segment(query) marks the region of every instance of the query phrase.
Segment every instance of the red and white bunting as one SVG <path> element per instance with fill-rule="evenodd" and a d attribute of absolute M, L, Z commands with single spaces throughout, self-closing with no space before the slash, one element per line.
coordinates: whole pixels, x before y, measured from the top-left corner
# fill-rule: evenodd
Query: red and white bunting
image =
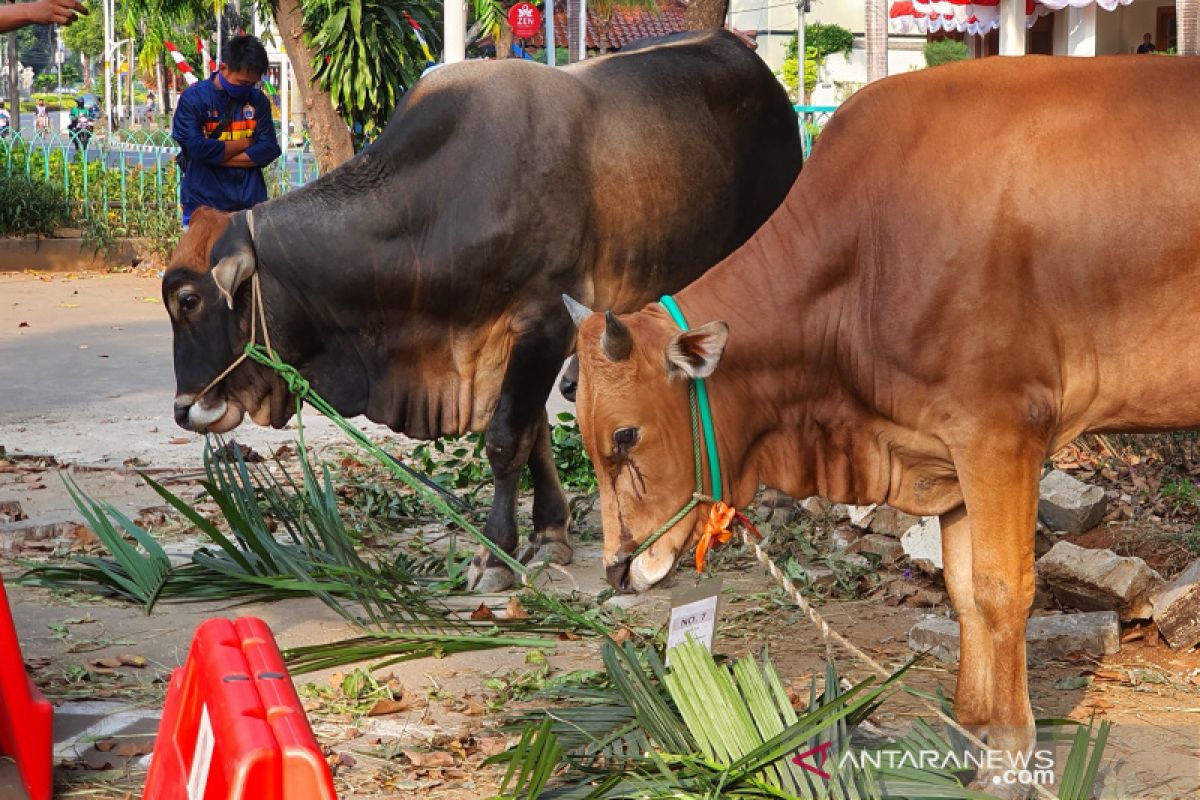
<path fill-rule="evenodd" d="M 217 64 L 210 54 L 205 40 L 198 36 L 196 38 L 197 49 L 201 56 L 202 64 L 206 64 L 208 69 L 209 74 L 217 71 Z"/>
<path fill-rule="evenodd" d="M 169 41 L 164 41 L 164 45 L 169 52 L 179 71 L 183 73 L 186 82 L 189 86 L 198 82 L 198 78 L 194 74 L 192 68 L 175 44 Z"/>
<path fill-rule="evenodd" d="M 897 0 L 891 4 L 889 14 L 889 28 L 892 33 L 907 34 L 965 33 L 972 35 L 985 35 L 999 27 L 999 0 Z M 1094 3 L 1104 10 L 1111 11 L 1120 5 L 1129 5 L 1132 0 L 1025 0 L 1025 26 L 1032 27 L 1039 18 L 1068 6 L 1081 7 Z"/>

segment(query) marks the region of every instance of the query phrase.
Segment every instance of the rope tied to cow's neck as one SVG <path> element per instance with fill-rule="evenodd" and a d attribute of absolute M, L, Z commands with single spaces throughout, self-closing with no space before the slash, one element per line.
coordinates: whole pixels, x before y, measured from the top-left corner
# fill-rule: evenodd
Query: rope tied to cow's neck
<path fill-rule="evenodd" d="M 884 679 L 890 678 L 892 673 L 834 629 L 803 595 L 786 573 L 777 566 L 766 550 L 763 537 L 747 517 L 721 500 L 717 447 L 707 395 L 701 379 L 694 379 L 689 388 L 689 400 L 693 445 L 695 490 L 687 503 L 632 552 L 631 559 L 643 553 L 701 503 L 710 504 L 710 514 L 696 548 L 697 573 L 702 573 L 707 552 L 713 546 L 731 539 L 733 523 L 738 523 L 743 544 L 753 550 L 756 559 L 817 629 L 822 639 L 827 659 L 833 661 L 833 643 L 837 644 Z M 922 695 L 913 695 L 934 713 L 939 720 L 963 737 L 971 745 L 986 753 L 990 749 L 980 738 L 956 721 L 937 704 Z M 702 435 L 707 439 L 710 469 L 714 488 L 712 497 L 703 493 Z M 683 331 L 688 330 L 687 323 L 673 298 L 665 295 L 659 302 Z M 1056 794 L 1036 782 L 1034 788 L 1039 796 L 1048 800 L 1058 800 Z"/>

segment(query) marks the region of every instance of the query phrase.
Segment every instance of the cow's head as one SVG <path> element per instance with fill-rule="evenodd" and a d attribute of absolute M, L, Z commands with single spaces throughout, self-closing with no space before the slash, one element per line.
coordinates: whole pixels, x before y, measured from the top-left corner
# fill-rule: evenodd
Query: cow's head
<path fill-rule="evenodd" d="M 631 560 L 633 550 L 687 503 L 695 489 L 693 444 L 688 395 L 689 380 L 712 375 L 724 350 L 729 328 L 724 322 L 712 322 L 683 333 L 664 317 L 641 313 L 619 318 L 610 312 L 594 314 L 570 300 L 569 306 L 577 323 L 577 352 L 580 366 L 577 413 L 584 443 L 598 477 L 604 535 L 604 560 L 609 582 L 620 591 L 644 591 L 668 576 L 681 552 L 700 534 L 705 519 L 703 506 L 693 510 L 642 554 Z"/>
<path fill-rule="evenodd" d="M 204 392 L 241 354 L 249 335 L 249 298 L 244 296 L 235 304 L 239 290 L 256 270 L 256 258 L 246 213 L 229 214 L 202 207 L 192 215 L 188 231 L 184 234 L 170 260 L 163 278 L 162 297 L 173 324 L 174 362 L 177 386 L 174 404 L 174 419 L 185 429 L 203 433 L 223 433 L 236 427 L 248 412 L 257 423 L 282 425 L 287 419 L 287 404 L 281 401 L 278 379 L 256 365 L 243 363 L 235 371 Z"/>

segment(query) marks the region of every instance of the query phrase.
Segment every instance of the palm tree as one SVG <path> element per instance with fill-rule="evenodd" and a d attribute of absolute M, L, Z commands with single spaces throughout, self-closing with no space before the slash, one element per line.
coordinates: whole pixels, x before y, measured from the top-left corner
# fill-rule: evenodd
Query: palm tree
<path fill-rule="evenodd" d="M 868 68 L 868 81 L 872 82 L 886 76 L 888 55 L 887 8 L 885 0 L 867 0 L 866 5 L 865 34 Z"/>

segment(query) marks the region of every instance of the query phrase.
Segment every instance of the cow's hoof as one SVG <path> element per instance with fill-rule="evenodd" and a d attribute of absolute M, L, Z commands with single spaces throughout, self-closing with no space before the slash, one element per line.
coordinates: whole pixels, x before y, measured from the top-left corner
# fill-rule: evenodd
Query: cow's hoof
<path fill-rule="evenodd" d="M 565 542 L 557 541 L 550 541 L 540 546 L 529 562 L 532 566 L 547 562 L 559 565 L 567 565 L 573 562 L 573 548 Z"/>
<path fill-rule="evenodd" d="M 481 568 L 473 563 L 468 567 L 467 578 L 467 587 L 468 591 L 484 594 L 498 593 L 508 590 L 514 585 L 515 577 L 511 569 L 506 566 L 492 566 Z"/>

